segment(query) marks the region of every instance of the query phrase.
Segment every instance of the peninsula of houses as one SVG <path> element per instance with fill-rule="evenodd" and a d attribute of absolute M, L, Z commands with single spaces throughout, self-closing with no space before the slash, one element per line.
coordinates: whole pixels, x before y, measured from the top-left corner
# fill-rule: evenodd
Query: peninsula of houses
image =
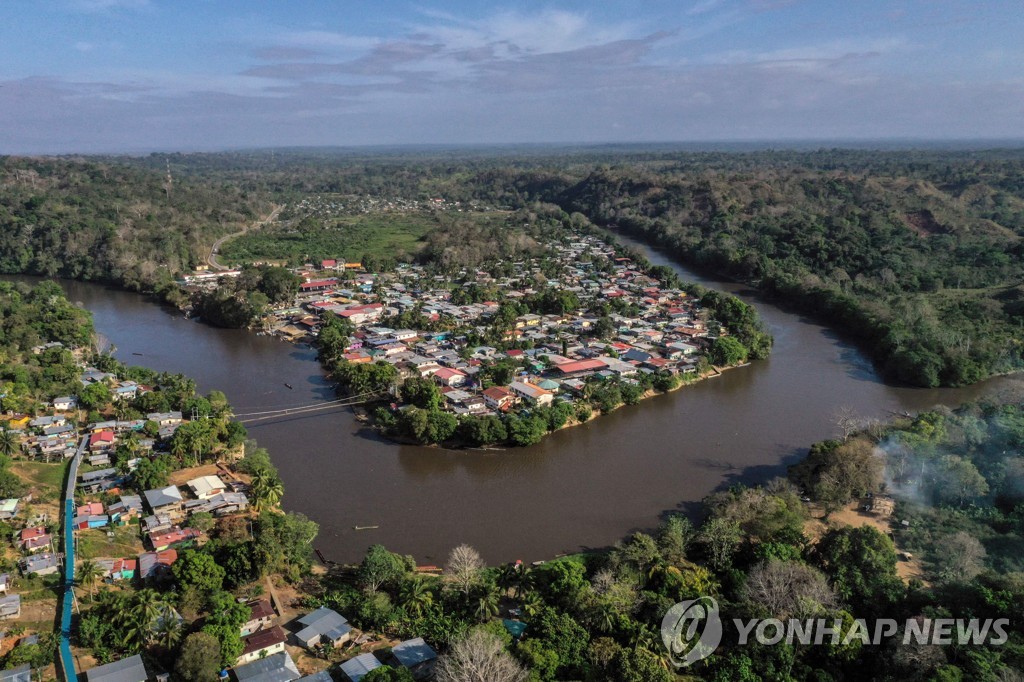
<path fill-rule="evenodd" d="M 423 443 L 454 445 L 532 444 L 546 433 L 681 385 L 761 355 L 737 339 L 735 309 L 744 311 L 747 336 L 761 334 L 764 355 L 771 339 L 748 321 L 755 314 L 738 300 L 713 294 L 709 302 L 700 287 L 684 287 L 668 269 L 653 268 L 591 233 L 573 233 L 543 244 L 540 251 L 520 260 L 441 272 L 425 264 L 400 264 L 388 272 L 366 272 L 360 264 L 331 259 L 293 270 L 299 278 L 294 302 L 277 307 L 263 322 L 264 330 L 289 341 L 311 343 L 319 348 L 322 362 L 348 394 L 384 405 L 371 413 L 376 424 L 390 435 Z M 203 273 L 185 278 L 188 287 L 215 287 L 223 273 Z"/>

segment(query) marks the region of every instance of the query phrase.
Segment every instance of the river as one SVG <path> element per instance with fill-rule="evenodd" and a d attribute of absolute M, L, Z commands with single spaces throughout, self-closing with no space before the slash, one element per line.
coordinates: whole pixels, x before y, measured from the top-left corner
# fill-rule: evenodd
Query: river
<path fill-rule="evenodd" d="M 735 293 L 755 304 L 776 337 L 771 358 L 617 412 L 585 425 L 560 431 L 534 447 L 497 452 L 453 451 L 391 444 L 365 431 L 349 411 L 335 410 L 250 424 L 250 435 L 270 451 L 285 484 L 285 507 L 318 521 L 321 529 L 316 545 L 329 560 L 355 561 L 375 542 L 404 554 L 413 554 L 421 564 L 442 564 L 450 548 L 463 542 L 476 547 L 489 562 L 545 559 L 561 553 L 608 546 L 635 530 L 653 528 L 662 514 L 675 510 L 693 513 L 706 494 L 736 482 L 758 483 L 779 475 L 815 441 L 836 435 L 835 414 L 845 407 L 864 417 L 883 418 L 940 404 L 955 405 L 993 391 L 1021 391 L 1022 378 L 999 378 L 969 388 L 928 390 L 892 387 L 882 383 L 865 356 L 825 327 L 753 297 L 739 285 L 702 278 L 639 243 L 622 240 L 641 249 L 654 263 L 671 265 L 685 278 Z M 309 404 L 333 396 L 311 350 L 242 331 L 217 329 L 188 320 L 137 295 L 92 284 L 64 281 L 70 299 L 93 311 L 96 328 L 116 346 L 115 356 L 126 362 L 194 376 L 201 390 L 223 389 L 238 414 Z M 354 526 L 380 526 L 374 530 L 354 531 Z"/>

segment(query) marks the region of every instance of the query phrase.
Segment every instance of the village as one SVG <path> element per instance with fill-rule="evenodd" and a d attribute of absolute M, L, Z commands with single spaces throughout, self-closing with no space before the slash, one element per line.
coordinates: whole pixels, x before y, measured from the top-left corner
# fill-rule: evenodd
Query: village
<path fill-rule="evenodd" d="M 24 682 L 56 676 L 52 664 L 56 633 L 49 633 L 62 603 L 51 596 L 68 585 L 62 622 L 62 630 L 94 604 L 97 583 L 108 593 L 127 595 L 181 588 L 175 567 L 189 551 L 210 542 L 209 530 L 224 524 L 252 528 L 254 508 L 263 506 L 257 478 L 235 466 L 236 453 L 226 448 L 210 461 L 187 461 L 151 489 L 142 484 L 155 479 L 148 469 L 154 456 L 169 457 L 180 429 L 211 417 L 177 410 L 144 414 L 143 418 L 119 419 L 115 416 L 146 403 L 145 395 L 162 392 L 160 387 L 150 386 L 83 364 L 79 378 L 82 389 L 77 396 L 59 396 L 44 406 L 44 416 L 4 413 L 5 454 L 32 484 L 23 496 L 0 500 L 0 521 L 11 534 L 2 559 L 9 572 L 0 574 L 0 616 L 5 632 L 0 637 L 0 657 L 23 662 L 2 672 L 3 681 Z M 238 597 L 245 620 L 238 625 L 239 653 L 221 673 L 241 682 L 271 680 L 332 681 L 330 651 L 341 679 L 357 682 L 369 672 L 386 664 L 410 670 L 416 680 L 429 678 L 437 653 L 419 637 L 399 642 L 355 629 L 344 615 L 327 608 L 296 610 L 294 589 L 286 601 L 268 576 L 265 593 L 252 598 Z M 106 663 L 79 638 L 74 644 L 64 637 L 57 649 L 63 666 L 71 667 L 90 682 L 125 682 L 168 678 L 140 653 Z M 169 602 L 164 602 L 142 625 L 141 641 L 151 643 L 183 628 L 184 618 Z M 110 398 L 107 404 L 89 404 L 116 418 L 88 422 L 83 403 L 98 391 Z M 58 342 L 32 349 L 36 354 L 64 350 Z M 63 506 L 58 474 L 69 470 Z M 71 349 L 77 359 L 83 357 L 82 349 Z M 386 644 L 383 655 L 372 653 Z"/>
<path fill-rule="evenodd" d="M 650 395 L 656 379 L 663 391 L 700 377 L 718 375 L 720 368 L 707 358 L 716 340 L 730 334 L 692 294 L 661 282 L 613 246 L 591 234 L 574 234 L 571 239 L 544 244 L 545 253 L 491 269 L 463 268 L 452 274 L 434 274 L 424 265 L 401 263 L 391 272 L 366 272 L 359 263 L 328 259 L 293 270 L 301 279 L 293 304 L 276 307 L 264 321 L 262 331 L 292 342 L 318 345 L 324 360 L 326 344 L 318 337 L 325 324 L 341 322 L 347 334 L 332 360 L 353 365 L 383 363 L 396 369 L 389 392 L 396 415 L 410 406 L 402 400 L 401 384 L 407 379 L 430 380 L 441 393 L 439 409 L 461 419 L 505 415 L 564 403 L 573 407 L 588 401 L 601 384 Z M 182 281 L 187 287 L 216 287 L 220 277 L 237 275 L 239 271 L 196 273 Z M 602 413 L 616 405 L 595 405 Z"/>

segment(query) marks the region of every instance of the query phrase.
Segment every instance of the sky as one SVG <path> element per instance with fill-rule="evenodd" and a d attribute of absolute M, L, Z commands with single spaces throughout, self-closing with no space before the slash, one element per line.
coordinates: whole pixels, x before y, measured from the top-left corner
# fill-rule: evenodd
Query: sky
<path fill-rule="evenodd" d="M 1 0 L 0 5 L 0 154 L 186 151 L 297 146 L 919 139 L 923 140 L 1024 138 L 1024 11 L 1020 0 L 635 0 L 537 2 L 341 0 Z"/>

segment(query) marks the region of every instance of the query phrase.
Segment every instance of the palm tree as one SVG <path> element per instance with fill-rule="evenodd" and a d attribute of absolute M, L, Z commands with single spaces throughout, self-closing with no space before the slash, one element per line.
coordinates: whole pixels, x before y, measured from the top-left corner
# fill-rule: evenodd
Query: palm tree
<path fill-rule="evenodd" d="M 254 498 L 254 507 L 257 512 L 269 508 L 277 507 L 283 495 L 283 485 L 280 479 L 275 473 L 267 471 L 258 471 L 252 478 L 251 490 Z"/>
<path fill-rule="evenodd" d="M 171 650 L 180 638 L 183 631 L 182 622 L 175 612 L 169 605 L 165 605 L 162 610 L 154 629 L 155 640 L 167 650 Z"/>
<path fill-rule="evenodd" d="M 4 429 L 0 431 L 0 453 L 7 456 L 13 456 L 20 448 L 20 438 L 12 431 Z"/>
<path fill-rule="evenodd" d="M 476 615 L 482 623 L 497 615 L 500 609 L 500 595 L 499 590 L 491 586 L 486 586 L 480 594 L 476 607 Z"/>
<path fill-rule="evenodd" d="M 409 614 L 418 617 L 422 616 L 427 609 L 434 604 L 433 594 L 427 587 L 424 581 L 418 577 L 405 582 L 402 586 L 399 597 L 401 604 Z"/>
<path fill-rule="evenodd" d="M 128 616 L 130 624 L 126 632 L 126 640 L 132 644 L 136 649 L 140 649 L 153 638 L 153 628 L 158 619 L 167 607 L 167 604 L 159 593 L 152 589 L 146 588 L 136 593 Z"/>
<path fill-rule="evenodd" d="M 89 587 L 90 602 L 94 599 L 94 589 L 96 581 L 101 577 L 103 572 L 100 566 L 90 559 L 86 559 L 81 562 L 76 570 L 79 584 L 85 586 Z"/>
<path fill-rule="evenodd" d="M 536 617 L 544 607 L 544 601 L 536 591 L 528 591 L 521 597 L 521 606 L 524 616 L 529 618 Z"/>

